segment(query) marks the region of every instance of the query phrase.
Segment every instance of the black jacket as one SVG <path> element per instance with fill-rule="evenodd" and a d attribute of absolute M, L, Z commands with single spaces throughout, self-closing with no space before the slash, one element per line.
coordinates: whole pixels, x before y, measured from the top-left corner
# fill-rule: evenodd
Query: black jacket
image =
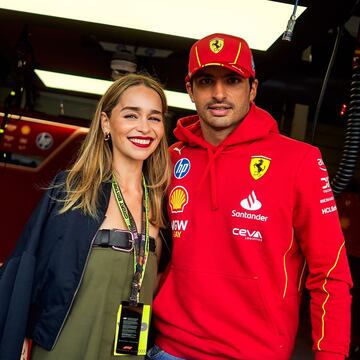
<path fill-rule="evenodd" d="M 100 225 L 103 221 L 110 197 L 111 187 L 111 182 L 103 184 L 100 190 L 100 201 L 97 219 L 87 216 L 81 210 L 72 210 L 62 214 L 57 213 L 63 204 L 55 199 L 63 198 L 60 188 L 53 188 L 46 192 L 24 229 L 14 251 L 0 271 L 0 360 L 19 360 L 23 341 L 25 336 L 31 338 L 41 346 L 48 350 L 53 348 L 71 307 L 74 298 L 79 287 L 90 251 L 92 241 Z M 64 182 L 65 176 L 63 172 L 56 178 L 55 183 Z"/>

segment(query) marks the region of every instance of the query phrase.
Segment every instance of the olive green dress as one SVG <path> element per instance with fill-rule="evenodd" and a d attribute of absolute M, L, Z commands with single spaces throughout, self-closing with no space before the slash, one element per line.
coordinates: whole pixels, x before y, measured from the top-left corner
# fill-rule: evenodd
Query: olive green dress
<path fill-rule="evenodd" d="M 143 359 L 145 356 L 114 356 L 113 352 L 117 311 L 122 300 L 129 300 L 131 284 L 134 270 L 133 264 L 133 252 L 118 251 L 111 248 L 93 247 L 88 262 L 81 285 L 79 289 L 70 312 L 53 351 L 48 351 L 34 344 L 31 357 L 32 360 L 104 360 L 116 358 L 120 360 L 133 359 Z M 155 253 L 149 252 L 145 273 L 140 293 L 140 302 L 151 305 L 157 274 L 157 262 Z"/>

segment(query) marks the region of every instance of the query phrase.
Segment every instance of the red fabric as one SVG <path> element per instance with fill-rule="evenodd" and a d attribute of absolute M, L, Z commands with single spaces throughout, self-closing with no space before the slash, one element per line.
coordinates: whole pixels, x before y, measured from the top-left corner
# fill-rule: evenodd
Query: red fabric
<path fill-rule="evenodd" d="M 31 356 L 32 347 L 33 343 L 31 339 L 29 340 L 28 341 L 28 349 L 27 356 L 27 360 L 30 360 Z"/>
<path fill-rule="evenodd" d="M 345 360 L 345 358 L 343 355 L 332 353 L 325 352 L 321 351 L 317 351 L 316 353 L 315 351 L 315 360 Z"/>
<path fill-rule="evenodd" d="M 250 112 L 238 128 L 221 144 L 216 147 L 209 145 L 202 139 L 197 116 L 179 120 L 175 134 L 182 142 L 173 145 L 171 152 L 174 167 L 172 183 L 169 192 L 169 213 L 173 235 L 173 254 L 166 277 L 154 302 L 155 325 L 158 331 L 156 343 L 166 351 L 178 357 L 201 360 L 234 359 L 284 360 L 290 358 L 297 330 L 301 289 L 305 281 L 311 296 L 314 350 L 347 355 L 349 343 L 350 319 L 350 293 L 351 280 L 344 247 L 344 242 L 326 170 L 318 148 L 278 135 L 276 123 L 268 113 L 252 105 Z M 307 280 L 304 269 L 307 265 L 309 269 Z"/>

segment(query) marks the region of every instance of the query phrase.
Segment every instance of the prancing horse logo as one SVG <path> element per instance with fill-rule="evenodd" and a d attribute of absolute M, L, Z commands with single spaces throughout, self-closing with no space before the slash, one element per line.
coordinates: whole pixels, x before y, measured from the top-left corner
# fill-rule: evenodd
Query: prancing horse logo
<path fill-rule="evenodd" d="M 253 156 L 251 157 L 250 166 L 250 172 L 252 177 L 256 180 L 260 179 L 267 171 L 270 165 L 271 159 L 271 158 L 266 157 L 259 155 L 261 156 Z"/>
<path fill-rule="evenodd" d="M 215 38 L 211 40 L 210 40 L 209 44 L 210 48 L 210 50 L 216 54 L 220 52 L 223 48 L 224 44 L 224 40 L 220 38 Z"/>

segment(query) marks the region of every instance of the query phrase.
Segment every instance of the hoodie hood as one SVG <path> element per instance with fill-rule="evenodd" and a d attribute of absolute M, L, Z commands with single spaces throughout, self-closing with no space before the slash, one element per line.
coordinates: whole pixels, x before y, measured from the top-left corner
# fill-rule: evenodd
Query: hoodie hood
<path fill-rule="evenodd" d="M 174 131 L 174 134 L 178 140 L 190 146 L 199 146 L 206 149 L 210 148 L 216 151 L 216 148 L 220 147 L 223 149 L 228 146 L 250 142 L 263 138 L 271 133 L 278 133 L 278 127 L 276 122 L 269 113 L 253 104 L 251 104 L 250 110 L 243 120 L 239 125 L 223 142 L 216 146 L 209 144 L 203 137 L 201 129 L 199 117 L 196 115 L 185 117 L 178 120 L 177 125 Z"/>
<path fill-rule="evenodd" d="M 191 116 L 182 118 L 178 120 L 174 133 L 177 139 L 183 143 L 191 147 L 200 147 L 206 150 L 208 157 L 208 163 L 203 175 L 198 185 L 199 189 L 203 184 L 209 177 L 210 181 L 211 195 L 212 210 L 218 209 L 218 199 L 216 181 L 216 165 L 215 160 L 227 147 L 239 144 L 249 143 L 263 138 L 267 136 L 271 133 L 278 133 L 278 127 L 276 122 L 269 113 L 252 103 L 249 112 L 242 121 L 229 136 L 216 146 L 209 143 L 203 138 L 200 122 L 198 115 Z"/>

